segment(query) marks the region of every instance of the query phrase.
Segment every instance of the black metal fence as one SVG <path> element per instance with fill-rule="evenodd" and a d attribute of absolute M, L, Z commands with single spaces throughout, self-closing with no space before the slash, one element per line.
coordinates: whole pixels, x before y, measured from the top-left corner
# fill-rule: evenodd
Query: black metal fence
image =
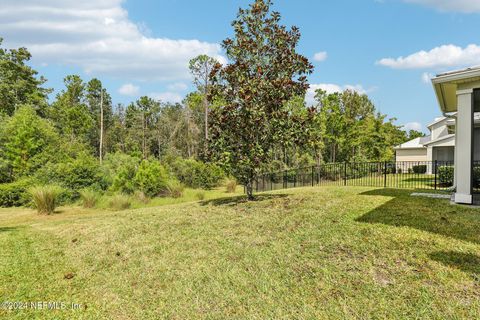
<path fill-rule="evenodd" d="M 375 162 L 353 163 L 335 163 L 303 168 L 292 169 L 259 175 L 255 181 L 254 188 L 258 192 L 309 186 L 334 185 L 339 186 L 356 186 L 375 187 L 447 191 L 452 187 L 454 176 L 453 162 L 441 161 L 435 161 L 431 162 Z M 480 174 L 480 161 L 478 164 L 478 171 Z M 480 175 L 477 180 L 480 182 Z"/>

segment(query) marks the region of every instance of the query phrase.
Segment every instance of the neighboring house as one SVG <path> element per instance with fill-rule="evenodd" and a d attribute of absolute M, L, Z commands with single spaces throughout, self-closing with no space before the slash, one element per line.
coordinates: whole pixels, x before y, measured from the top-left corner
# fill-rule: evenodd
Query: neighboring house
<path fill-rule="evenodd" d="M 443 162 L 454 162 L 455 134 L 454 135 L 455 126 L 455 121 L 451 118 L 442 117 L 437 119 L 428 126 L 431 135 L 414 139 L 395 147 L 396 159 L 397 162 L 432 162 L 436 161 Z"/>
<path fill-rule="evenodd" d="M 479 170 L 480 166 L 476 161 L 480 160 L 480 122 L 478 116 L 480 112 L 480 67 L 472 67 L 472 68 L 444 73 L 436 76 L 432 81 L 439 105 L 441 110 L 445 116 L 455 118 L 455 146 L 454 183 L 455 193 L 453 199 L 455 203 L 472 204 L 480 204 L 480 176 L 474 173 Z"/>

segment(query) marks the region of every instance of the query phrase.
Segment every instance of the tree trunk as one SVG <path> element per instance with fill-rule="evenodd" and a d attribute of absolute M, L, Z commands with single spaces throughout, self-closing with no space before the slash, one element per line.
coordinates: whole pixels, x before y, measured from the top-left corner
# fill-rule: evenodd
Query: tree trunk
<path fill-rule="evenodd" d="M 145 112 L 142 112 L 142 147 L 143 159 L 146 159 L 146 149 L 145 132 Z"/>
<path fill-rule="evenodd" d="M 104 127 L 103 129 L 104 124 L 104 120 L 103 101 L 103 88 L 101 92 L 100 109 L 100 132 L 99 151 L 99 158 L 100 164 L 102 164 L 103 158 L 103 133 Z"/>
<path fill-rule="evenodd" d="M 251 179 L 247 182 L 246 186 L 247 200 L 251 201 L 254 200 L 253 191 L 253 179 Z"/>
<path fill-rule="evenodd" d="M 204 147 L 206 152 L 208 149 L 208 136 L 209 138 L 208 129 L 208 116 L 209 112 L 208 101 L 206 95 L 206 89 L 203 97 L 204 109 L 204 113 L 205 113 L 204 117 L 205 135 L 205 145 Z"/>

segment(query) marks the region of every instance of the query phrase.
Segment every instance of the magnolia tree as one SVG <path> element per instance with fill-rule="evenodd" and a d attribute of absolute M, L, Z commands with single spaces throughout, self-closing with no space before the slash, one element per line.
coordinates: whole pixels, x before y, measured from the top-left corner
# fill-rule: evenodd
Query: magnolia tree
<path fill-rule="evenodd" d="M 301 112 L 292 112 L 288 102 L 295 98 L 304 97 L 308 87 L 307 76 L 314 69 L 307 58 L 297 53 L 296 48 L 300 38 L 299 28 L 294 27 L 288 29 L 280 24 L 280 13 L 271 11 L 272 0 L 257 0 L 246 9 L 240 9 L 236 19 L 232 24 L 236 36 L 224 40 L 222 45 L 225 50 L 229 63 L 225 65 L 216 64 L 210 75 L 212 80 L 212 94 L 225 103 L 211 109 L 209 142 L 211 155 L 223 164 L 239 182 L 246 186 L 248 199 L 253 199 L 253 185 L 262 165 L 271 160 L 272 150 L 280 144 L 286 147 L 298 144 L 306 144 L 311 142 L 312 132 L 315 127 L 316 110 L 306 108 Z"/>

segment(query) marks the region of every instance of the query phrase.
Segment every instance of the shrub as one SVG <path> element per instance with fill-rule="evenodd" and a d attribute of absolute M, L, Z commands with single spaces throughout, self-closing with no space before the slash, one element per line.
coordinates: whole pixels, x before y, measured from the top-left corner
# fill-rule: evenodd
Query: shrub
<path fill-rule="evenodd" d="M 197 188 L 210 189 L 218 186 L 221 181 L 225 176 L 224 172 L 218 165 L 211 163 L 205 163 L 192 159 L 188 159 L 176 158 L 175 160 L 171 161 L 169 165 L 172 172 L 179 181 L 192 188 Z"/>
<path fill-rule="evenodd" d="M 438 177 L 441 184 L 447 186 L 451 186 L 453 185 L 454 177 L 454 167 L 452 166 L 442 166 L 438 168 Z"/>
<path fill-rule="evenodd" d="M 166 192 L 167 190 L 167 183 L 169 178 L 167 171 L 158 161 L 154 160 L 143 160 L 135 176 L 134 181 L 139 190 L 149 197 L 154 197 Z"/>
<path fill-rule="evenodd" d="M 204 191 L 202 190 L 203 191 L 198 191 L 195 195 L 196 198 L 201 201 L 205 199 L 205 195 L 206 196 Z"/>
<path fill-rule="evenodd" d="M 63 201 L 70 201 L 78 199 L 80 195 L 80 190 L 86 189 L 103 190 L 107 188 L 107 183 L 101 170 L 98 165 L 98 160 L 87 153 L 82 152 L 74 157 L 67 159 L 60 163 L 49 163 L 35 173 L 35 177 L 40 183 L 47 184 L 55 183 L 65 189 L 65 191 L 62 195 Z"/>
<path fill-rule="evenodd" d="M 29 189 L 28 191 L 31 197 L 34 206 L 40 214 L 49 214 L 53 213 L 56 207 L 58 202 L 58 198 L 61 192 L 61 188 L 57 186 L 49 185 L 43 186 L 36 186 Z"/>
<path fill-rule="evenodd" d="M 120 194 L 113 196 L 109 201 L 109 207 L 114 210 L 117 211 L 125 210 L 130 208 L 131 206 L 131 198 L 128 196 Z"/>
<path fill-rule="evenodd" d="M 96 205 L 98 201 L 99 197 L 97 192 L 93 190 L 89 189 L 84 189 L 79 192 L 81 200 L 82 200 L 82 206 L 85 208 L 94 208 Z"/>
<path fill-rule="evenodd" d="M 225 184 L 227 193 L 235 193 L 236 191 L 237 185 L 237 181 L 234 179 L 228 179 Z"/>
<path fill-rule="evenodd" d="M 181 183 L 177 180 L 172 180 L 167 183 L 167 195 L 174 198 L 179 198 L 183 196 L 184 188 L 183 184 Z"/>
<path fill-rule="evenodd" d="M 31 182 L 28 180 L 22 179 L 24 180 L 20 180 L 13 182 L 4 184 L 0 184 L 0 207 L 10 207 L 21 206 L 25 205 L 29 203 L 29 198 L 27 190 Z"/>
<path fill-rule="evenodd" d="M 412 167 L 412 169 L 413 173 L 418 174 L 425 174 L 427 171 L 427 165 L 416 165 Z"/>
<path fill-rule="evenodd" d="M 115 153 L 113 154 L 107 154 L 103 162 L 102 169 L 106 178 L 107 183 L 109 184 L 112 191 L 116 191 L 128 194 L 132 194 L 135 190 L 135 186 L 134 179 L 140 163 L 140 159 L 123 153 Z"/>

